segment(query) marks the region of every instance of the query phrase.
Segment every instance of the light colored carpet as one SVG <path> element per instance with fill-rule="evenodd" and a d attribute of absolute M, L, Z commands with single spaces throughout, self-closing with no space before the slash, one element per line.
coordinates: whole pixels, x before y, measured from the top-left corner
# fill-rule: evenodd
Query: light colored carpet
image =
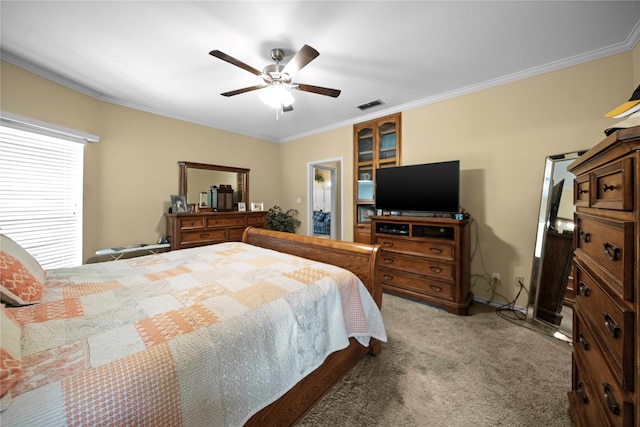
<path fill-rule="evenodd" d="M 469 316 L 456 316 L 431 306 L 384 293 L 382 310 L 389 341 L 382 344 L 382 351 L 378 357 L 365 356 L 297 425 L 301 427 L 322 426 L 457 426 L 521 426 L 571 427 L 566 394 L 571 385 L 571 345 L 538 332 L 517 325 L 497 315 L 494 308 L 475 303 Z"/>

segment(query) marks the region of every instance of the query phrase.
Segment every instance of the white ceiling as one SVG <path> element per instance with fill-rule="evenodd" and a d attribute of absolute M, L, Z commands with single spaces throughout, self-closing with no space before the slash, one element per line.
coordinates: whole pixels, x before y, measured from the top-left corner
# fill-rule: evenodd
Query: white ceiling
<path fill-rule="evenodd" d="M 351 124 L 477 90 L 632 49 L 640 37 L 640 1 L 374 1 L 257 1 L 0 1 L 2 59 L 108 102 L 260 138 L 280 142 Z M 305 43 L 320 51 L 320 55 L 296 75 L 294 81 L 343 90 L 338 99 L 294 90 L 294 109 L 276 121 L 276 112 L 260 102 L 256 91 L 227 98 L 219 94 L 262 82 L 257 76 L 207 54 L 216 48 L 260 70 L 272 62 L 268 51 L 276 47 L 285 49 L 284 65 Z M 386 104 L 361 112 L 356 106 L 379 98 Z"/>

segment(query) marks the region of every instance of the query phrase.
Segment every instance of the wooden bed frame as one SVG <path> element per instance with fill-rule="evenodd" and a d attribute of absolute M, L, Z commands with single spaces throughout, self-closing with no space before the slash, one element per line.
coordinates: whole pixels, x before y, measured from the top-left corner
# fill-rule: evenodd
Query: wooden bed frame
<path fill-rule="evenodd" d="M 382 295 L 382 287 L 375 278 L 375 273 L 379 250 L 378 246 L 366 245 L 279 232 L 258 228 L 248 227 L 243 234 L 243 242 L 342 267 L 351 271 L 358 276 L 369 291 L 380 308 Z M 346 348 L 330 355 L 321 366 L 299 382 L 283 396 L 251 417 L 245 426 L 290 426 L 297 422 L 311 407 L 323 397 L 326 392 L 368 352 L 376 356 L 380 350 L 380 342 L 372 339 L 369 348 L 361 346 L 355 339 L 350 339 L 350 345 Z"/>

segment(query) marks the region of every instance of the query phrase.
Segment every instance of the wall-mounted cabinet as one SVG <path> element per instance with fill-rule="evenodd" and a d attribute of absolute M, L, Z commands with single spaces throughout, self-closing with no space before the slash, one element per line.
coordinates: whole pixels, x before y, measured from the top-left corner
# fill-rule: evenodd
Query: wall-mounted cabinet
<path fill-rule="evenodd" d="M 393 115 L 354 125 L 354 241 L 361 243 L 371 243 L 372 239 L 370 216 L 375 215 L 375 190 L 376 170 L 380 168 L 391 167 L 400 165 L 401 153 L 401 112 Z"/>

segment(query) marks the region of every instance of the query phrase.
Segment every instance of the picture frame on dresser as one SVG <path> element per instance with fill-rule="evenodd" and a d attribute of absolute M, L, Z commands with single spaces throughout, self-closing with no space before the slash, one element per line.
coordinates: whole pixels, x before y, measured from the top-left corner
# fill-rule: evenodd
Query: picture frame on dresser
<path fill-rule="evenodd" d="M 175 195 L 171 195 L 171 205 L 172 213 L 187 213 L 187 204 L 186 197 L 184 196 Z"/>
<path fill-rule="evenodd" d="M 202 191 L 201 193 L 200 191 L 199 206 L 201 207 L 205 207 L 203 208 L 209 207 L 208 198 L 208 192 L 206 191 Z"/>
<path fill-rule="evenodd" d="M 244 202 L 238 202 L 238 211 L 241 212 L 245 212 L 246 210 L 246 203 Z"/>
<path fill-rule="evenodd" d="M 251 202 L 251 211 L 254 212 L 260 212 L 264 210 L 264 206 L 263 202 Z"/>

